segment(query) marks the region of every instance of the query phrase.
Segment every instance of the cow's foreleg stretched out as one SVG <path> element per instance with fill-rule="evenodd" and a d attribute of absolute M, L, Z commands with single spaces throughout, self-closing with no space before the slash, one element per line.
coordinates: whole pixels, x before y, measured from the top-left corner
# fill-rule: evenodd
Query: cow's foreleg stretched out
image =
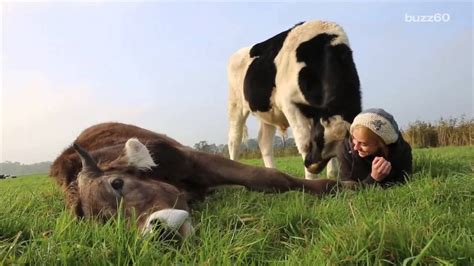
<path fill-rule="evenodd" d="M 193 151 L 194 164 L 196 168 L 194 172 L 199 173 L 196 177 L 195 181 L 207 187 L 213 187 L 225 185 L 240 185 L 252 190 L 267 192 L 283 192 L 291 190 L 302 190 L 316 195 L 329 194 L 335 192 L 340 185 L 336 180 L 328 179 L 321 179 L 311 180 L 295 178 L 290 176 L 275 169 L 251 166 L 227 159 L 222 156 Z"/>

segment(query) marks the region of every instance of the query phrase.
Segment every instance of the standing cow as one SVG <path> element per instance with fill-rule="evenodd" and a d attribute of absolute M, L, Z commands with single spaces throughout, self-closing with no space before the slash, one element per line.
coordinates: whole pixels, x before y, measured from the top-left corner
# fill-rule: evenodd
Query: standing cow
<path fill-rule="evenodd" d="M 246 120 L 251 111 L 260 121 L 258 141 L 264 162 L 266 167 L 274 167 L 273 156 L 273 138 L 277 128 L 284 133 L 291 126 L 297 147 L 304 160 L 306 178 L 313 178 L 324 169 L 330 159 L 335 156 L 337 147 L 348 132 L 348 128 L 353 119 L 361 110 L 360 83 L 347 37 L 343 29 L 338 24 L 322 21 L 312 21 L 299 24 L 263 42 L 239 50 L 231 56 L 228 66 L 229 91 L 228 112 L 230 124 L 228 145 L 231 159 L 236 160 L 238 155 Z"/>

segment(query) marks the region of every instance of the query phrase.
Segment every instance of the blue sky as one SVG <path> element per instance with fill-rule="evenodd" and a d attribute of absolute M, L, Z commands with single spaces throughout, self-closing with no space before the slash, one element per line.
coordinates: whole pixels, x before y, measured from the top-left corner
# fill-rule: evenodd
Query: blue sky
<path fill-rule="evenodd" d="M 99 122 L 114 121 L 130 123 L 166 134 L 187 145 L 203 140 L 218 144 L 227 143 L 227 91 L 226 66 L 229 56 L 238 49 L 267 39 L 301 21 L 317 19 L 334 21 L 340 24 L 348 34 L 362 86 L 363 108 L 382 107 L 393 114 L 402 128 L 416 120 L 433 121 L 443 117 L 473 116 L 472 55 L 473 40 L 472 3 L 416 2 L 353 3 L 303 2 L 280 3 L 260 2 L 99 2 L 2 2 L 2 68 L 0 162 L 6 160 L 30 163 L 54 159 L 85 128 Z M 426 23 L 405 22 L 406 17 L 438 14 L 449 16 L 449 21 Z M 248 122 L 251 138 L 257 135 L 257 121 L 251 117 Z"/>

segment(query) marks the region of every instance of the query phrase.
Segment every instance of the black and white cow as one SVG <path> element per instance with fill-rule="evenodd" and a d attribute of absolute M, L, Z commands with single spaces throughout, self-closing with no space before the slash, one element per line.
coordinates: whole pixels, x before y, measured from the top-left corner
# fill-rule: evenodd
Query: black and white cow
<path fill-rule="evenodd" d="M 230 125 L 228 146 L 231 159 L 237 159 L 247 117 L 251 111 L 260 121 L 258 140 L 263 159 L 266 167 L 274 167 L 272 141 L 277 128 L 284 133 L 288 127 L 292 128 L 298 150 L 304 159 L 306 178 L 313 178 L 324 169 L 330 159 L 336 155 L 336 149 L 348 132 L 348 128 L 353 119 L 361 110 L 360 83 L 347 36 L 342 28 L 335 23 L 323 21 L 312 21 L 299 24 L 263 42 L 239 50 L 231 56 L 228 65 L 229 92 L 228 113 Z"/>

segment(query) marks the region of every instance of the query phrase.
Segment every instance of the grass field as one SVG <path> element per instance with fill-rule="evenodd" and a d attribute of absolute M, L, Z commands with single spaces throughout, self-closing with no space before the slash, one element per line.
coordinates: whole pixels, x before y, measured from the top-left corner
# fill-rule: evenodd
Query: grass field
<path fill-rule="evenodd" d="M 434 149 L 414 150 L 414 172 L 411 182 L 405 185 L 389 189 L 369 188 L 355 192 L 344 192 L 332 197 L 317 198 L 305 193 L 265 194 L 238 189 L 222 189 L 197 205 L 192 214 L 196 234 L 181 243 L 157 241 L 150 237 L 141 237 L 135 227 L 127 228 L 120 217 L 104 225 L 85 220 L 78 221 L 65 210 L 62 194 L 46 175 L 35 175 L 0 181 L 0 265 L 22 264 L 113 265 L 137 264 L 142 265 L 197 264 L 213 265 L 256 264 L 317 265 L 350 264 L 409 264 L 441 264 L 474 265 L 474 147 L 448 147 Z M 297 157 L 277 158 L 279 169 L 297 176 L 303 175 L 301 158 Z M 261 165 L 260 160 L 245 160 L 247 164 Z"/>

